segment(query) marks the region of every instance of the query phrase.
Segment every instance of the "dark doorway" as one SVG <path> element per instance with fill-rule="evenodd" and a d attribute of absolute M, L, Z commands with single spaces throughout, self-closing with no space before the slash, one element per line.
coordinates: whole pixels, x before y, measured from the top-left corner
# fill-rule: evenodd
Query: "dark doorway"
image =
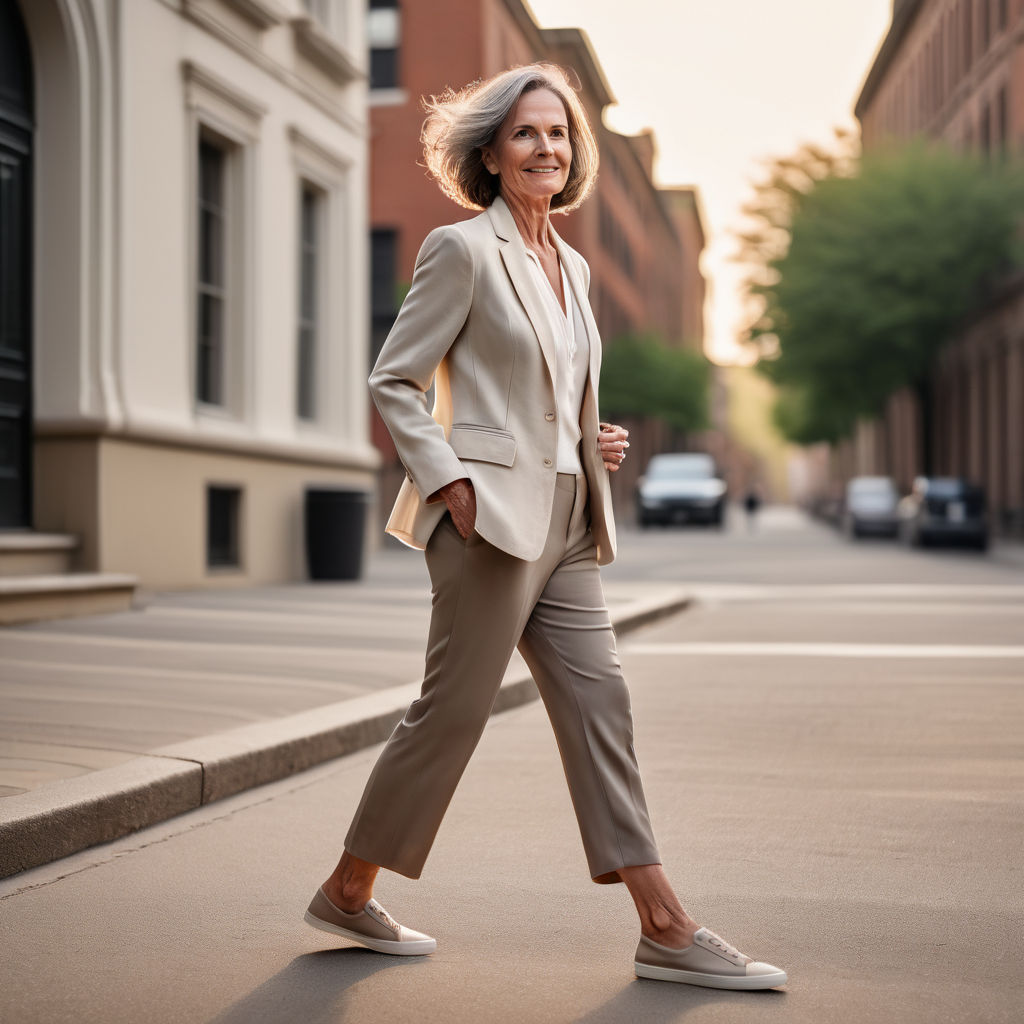
<path fill-rule="evenodd" d="M 0 530 L 31 527 L 32 389 L 31 365 L 32 357 L 31 309 L 32 305 L 32 146 L 33 112 L 32 67 L 27 35 L 16 0 L 0 0 Z"/>

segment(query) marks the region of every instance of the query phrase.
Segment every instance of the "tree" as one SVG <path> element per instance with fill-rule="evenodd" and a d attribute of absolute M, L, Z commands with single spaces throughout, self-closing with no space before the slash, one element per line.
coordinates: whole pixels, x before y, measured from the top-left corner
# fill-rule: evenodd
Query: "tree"
<path fill-rule="evenodd" d="M 764 305 L 748 336 L 763 357 L 761 369 L 781 387 L 777 421 L 789 439 L 802 443 L 837 440 L 850 433 L 858 417 L 878 415 L 891 393 L 909 385 L 926 399 L 929 364 L 959 322 L 982 299 L 987 284 L 1019 258 L 1018 227 L 1024 214 L 1024 183 L 1017 167 L 987 164 L 936 145 L 915 144 L 866 156 L 854 168 L 834 168 L 789 195 L 787 243 L 765 252 L 760 278 L 749 289 Z M 777 204 L 766 213 L 765 223 L 780 224 Z"/>
<path fill-rule="evenodd" d="M 707 393 L 710 375 L 708 360 L 699 353 L 667 347 L 654 335 L 620 335 L 604 351 L 600 390 L 600 407 L 605 418 L 644 416 L 660 419 L 675 429 L 687 432 L 704 429 L 708 422 Z"/>

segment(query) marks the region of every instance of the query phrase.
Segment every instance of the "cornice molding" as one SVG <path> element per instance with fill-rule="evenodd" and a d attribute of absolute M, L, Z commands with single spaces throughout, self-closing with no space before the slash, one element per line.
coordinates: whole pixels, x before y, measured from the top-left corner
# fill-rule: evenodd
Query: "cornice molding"
<path fill-rule="evenodd" d="M 271 0 L 221 0 L 228 6 L 232 8 L 252 22 L 258 29 L 265 30 L 283 22 L 288 18 L 287 12 Z"/>
<path fill-rule="evenodd" d="M 366 73 L 337 41 L 326 32 L 319 22 L 307 15 L 291 18 L 291 23 L 297 50 L 316 65 L 338 84 L 345 84 L 366 78 Z"/>
<path fill-rule="evenodd" d="M 182 73 L 188 86 L 197 86 L 201 89 L 216 96 L 239 110 L 252 119 L 258 121 L 264 117 L 270 108 L 256 97 L 242 91 L 222 77 L 190 59 L 183 59 L 182 64 Z M 189 95 L 190 104 L 195 102 L 195 96 Z"/>

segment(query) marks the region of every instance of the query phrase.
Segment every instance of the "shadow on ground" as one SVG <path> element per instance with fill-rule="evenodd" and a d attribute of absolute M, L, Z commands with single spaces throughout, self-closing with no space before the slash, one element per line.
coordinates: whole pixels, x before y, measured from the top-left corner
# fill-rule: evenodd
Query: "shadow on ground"
<path fill-rule="evenodd" d="M 616 996 L 575 1020 L 573 1024 L 621 1024 L 625 1021 L 642 1021 L 646 1024 L 673 1024 L 684 1019 L 688 1014 L 725 1001 L 736 1007 L 741 1006 L 754 1019 L 754 1015 L 770 1004 L 773 1010 L 781 1007 L 784 1002 L 785 992 L 777 990 L 744 993 L 701 988 L 693 986 L 641 979 L 637 979 L 624 987 Z"/>
<path fill-rule="evenodd" d="M 421 963 L 426 964 L 426 959 L 395 958 L 357 947 L 312 952 L 298 956 L 285 968 L 211 1020 L 209 1024 L 257 1024 L 267 1022 L 295 1021 L 304 1024 L 331 1024 L 344 1019 L 345 997 L 348 989 L 380 971 L 395 967 L 414 968 Z"/>

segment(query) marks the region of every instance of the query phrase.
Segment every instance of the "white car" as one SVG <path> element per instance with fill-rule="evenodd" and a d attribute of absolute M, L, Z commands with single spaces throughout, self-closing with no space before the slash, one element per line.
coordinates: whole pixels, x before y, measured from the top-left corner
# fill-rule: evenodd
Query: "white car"
<path fill-rule="evenodd" d="M 857 476 L 847 481 L 842 521 L 844 532 L 854 538 L 869 534 L 896 536 L 899 522 L 897 511 L 899 496 L 894 482 L 891 478 L 882 476 Z"/>
<path fill-rule="evenodd" d="M 653 456 L 637 485 L 636 498 L 637 521 L 642 528 L 657 523 L 666 524 L 699 521 L 721 526 L 724 521 L 727 485 L 717 474 L 715 463 L 711 456 L 703 453 L 665 453 Z"/>

